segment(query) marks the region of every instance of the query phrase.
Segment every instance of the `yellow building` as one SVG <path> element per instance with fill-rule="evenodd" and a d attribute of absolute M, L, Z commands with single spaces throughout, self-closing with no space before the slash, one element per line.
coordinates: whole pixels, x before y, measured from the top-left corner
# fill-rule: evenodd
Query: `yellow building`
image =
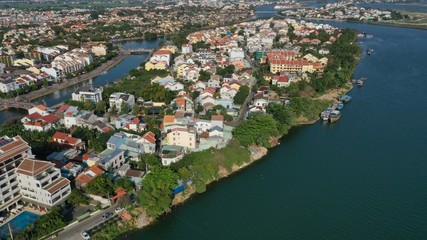
<path fill-rule="evenodd" d="M 150 62 L 152 61 L 145 63 L 145 70 L 149 71 L 152 70 L 166 70 L 167 68 L 167 67 L 166 63 L 161 61 L 157 62 Z"/>
<path fill-rule="evenodd" d="M 16 66 L 34 66 L 34 61 L 29 59 L 17 59 L 16 61 L 15 59 L 13 65 Z"/>
<path fill-rule="evenodd" d="M 186 66 L 187 67 L 188 65 L 184 63 L 184 64 L 179 65 L 176 70 L 177 72 L 177 76 L 178 78 L 182 78 L 183 77 L 183 73 Z"/>
<path fill-rule="evenodd" d="M 174 128 L 168 133 L 166 137 L 166 141 L 167 145 L 171 145 L 180 146 L 187 148 L 195 148 L 196 146 L 196 132 L 192 130 L 188 130 L 187 128 Z"/>
<path fill-rule="evenodd" d="M 169 46 L 165 46 L 161 48 L 161 50 L 165 50 L 169 51 L 173 54 L 175 54 L 178 50 L 178 48 L 176 46 L 172 45 L 167 45 Z"/>
<path fill-rule="evenodd" d="M 35 74 L 40 74 L 41 72 L 39 69 L 33 66 L 26 69 L 27 70 Z"/>

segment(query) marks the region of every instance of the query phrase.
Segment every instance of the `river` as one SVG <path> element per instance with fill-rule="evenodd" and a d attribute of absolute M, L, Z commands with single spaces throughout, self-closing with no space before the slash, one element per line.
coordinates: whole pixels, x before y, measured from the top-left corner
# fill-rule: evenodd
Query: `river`
<path fill-rule="evenodd" d="M 139 66 L 142 62 L 146 60 L 149 54 L 145 54 L 143 55 L 131 55 L 127 57 L 122 61 L 112 68 L 103 74 L 85 82 L 72 86 L 44 96 L 36 101 L 45 101 L 48 106 L 55 105 L 64 101 L 71 98 L 71 94 L 82 85 L 89 84 L 93 85 L 95 87 L 103 86 L 116 80 L 122 77 L 126 76 L 129 71 Z M 151 41 L 132 41 L 126 42 L 122 44 L 125 49 L 136 49 L 140 48 L 153 49 L 157 48 L 162 40 L 163 39 L 159 39 Z M 27 114 L 27 111 L 22 110 L 18 109 L 11 109 L 4 111 L 0 111 L 0 124 L 11 119 L 17 118 Z"/>
<path fill-rule="evenodd" d="M 401 28 L 351 23 L 331 22 L 335 26 L 353 28 L 373 34 L 375 38 L 364 41 L 363 48 L 375 48 L 373 55 L 362 59 L 355 72 L 356 77 L 367 76 L 368 80 L 362 88 L 356 87 L 349 93 L 354 98 L 345 108 L 339 122 L 331 125 L 318 123 L 294 129 L 281 141 L 281 145 L 271 150 L 265 158 L 231 177 L 209 186 L 206 193 L 195 196 L 183 205 L 178 207 L 151 226 L 125 235 L 122 239 L 223 239 L 254 239 L 323 240 L 397 239 L 414 240 L 427 239 L 427 110 L 427 83 L 425 79 L 427 68 L 425 57 L 427 53 L 427 31 Z"/>

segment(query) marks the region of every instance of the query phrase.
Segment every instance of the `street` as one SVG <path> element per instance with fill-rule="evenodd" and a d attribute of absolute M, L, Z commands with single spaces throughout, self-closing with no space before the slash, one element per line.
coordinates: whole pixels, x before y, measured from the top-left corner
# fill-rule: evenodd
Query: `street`
<path fill-rule="evenodd" d="M 115 215 L 116 214 L 114 211 L 117 206 L 118 205 L 114 205 L 104 210 L 102 210 L 90 217 L 60 232 L 56 238 L 57 239 L 65 240 L 74 239 L 72 240 L 79 239 L 83 239 L 81 235 L 81 232 L 91 229 L 104 221 L 105 221 L 102 217 L 103 214 L 107 212 L 111 212 Z M 113 217 L 112 215 L 110 218 Z"/>

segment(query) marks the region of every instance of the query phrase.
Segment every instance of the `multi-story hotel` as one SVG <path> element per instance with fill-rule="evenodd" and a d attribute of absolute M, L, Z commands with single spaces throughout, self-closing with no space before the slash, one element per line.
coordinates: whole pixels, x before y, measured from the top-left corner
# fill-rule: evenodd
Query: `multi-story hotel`
<path fill-rule="evenodd" d="M 11 206 L 14 207 L 21 198 L 20 188 L 19 183 L 17 178 L 16 169 L 21 163 L 24 159 L 34 157 L 32 156 L 31 147 L 27 143 L 18 136 L 11 138 L 5 136 L 0 138 L 0 211 L 3 211 L 5 209 L 9 210 Z"/>
<path fill-rule="evenodd" d="M 11 138 L 5 136 L 0 138 L 0 211 L 5 210 L 9 210 L 15 206 L 19 200 L 23 200 L 32 204 L 43 207 L 50 207 L 63 203 L 71 192 L 70 181 L 60 176 L 60 170 L 54 167 L 54 164 L 46 161 L 32 160 L 33 156 L 31 151 L 31 147 L 19 136 Z"/>

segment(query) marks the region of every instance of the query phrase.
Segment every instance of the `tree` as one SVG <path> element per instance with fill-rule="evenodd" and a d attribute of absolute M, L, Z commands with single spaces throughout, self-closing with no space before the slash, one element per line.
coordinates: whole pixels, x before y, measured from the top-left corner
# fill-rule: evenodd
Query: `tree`
<path fill-rule="evenodd" d="M 127 114 L 129 110 L 128 105 L 126 102 L 122 102 L 120 109 L 120 114 Z"/>
<path fill-rule="evenodd" d="M 245 86 L 240 87 L 239 91 L 238 91 L 234 97 L 234 103 L 240 105 L 244 103 L 246 99 L 249 94 L 249 87 L 245 85 Z"/>
<path fill-rule="evenodd" d="M 211 74 L 210 73 L 203 70 L 202 69 L 199 73 L 200 75 L 198 80 L 202 81 L 206 81 L 205 82 L 209 80 L 211 76 Z"/>
<path fill-rule="evenodd" d="M 161 166 L 160 161 L 157 155 L 151 154 L 143 154 L 139 156 L 139 160 L 137 164 L 138 164 L 138 168 L 147 172 L 151 167 Z M 147 169 L 147 165 L 148 167 L 149 169 Z"/>
<path fill-rule="evenodd" d="M 67 201 L 68 204 L 75 206 L 82 204 L 85 205 L 89 204 L 90 200 L 90 198 L 82 194 L 80 190 L 75 188 L 75 189 L 72 190 L 70 195 L 69 196 L 66 201 Z"/>
<path fill-rule="evenodd" d="M 127 178 L 123 178 L 123 177 L 116 180 L 114 182 L 114 189 L 116 189 L 120 187 L 124 188 L 128 193 L 133 191 L 135 187 L 135 183 Z"/>
<path fill-rule="evenodd" d="M 132 112 L 136 115 L 138 115 L 140 113 L 140 109 L 141 110 L 139 105 L 138 104 L 134 104 L 132 107 Z"/>
<path fill-rule="evenodd" d="M 254 144 L 261 145 L 259 146 L 269 147 L 270 145 L 269 141 L 271 136 L 277 136 L 279 133 L 275 119 L 270 115 L 260 115 L 251 118 L 243 122 L 239 125 L 233 130 L 233 135 L 242 145 L 247 146 Z"/>
<path fill-rule="evenodd" d="M 108 198 L 109 196 L 111 197 L 114 191 L 114 186 L 113 182 L 111 178 L 104 174 L 98 176 L 87 184 L 84 190 L 88 192 L 88 193 L 96 195 L 101 194 L 106 194 Z"/>
<path fill-rule="evenodd" d="M 101 101 L 97 103 L 95 107 L 95 110 L 97 114 L 105 113 L 106 105 L 107 104 L 103 101 Z"/>
<path fill-rule="evenodd" d="M 85 110 L 92 110 L 96 107 L 95 106 L 93 102 L 94 101 L 92 101 L 88 99 L 87 98 L 84 102 L 83 106 Z"/>
<path fill-rule="evenodd" d="M 173 198 L 172 191 L 177 185 L 176 181 L 179 177 L 170 168 L 156 167 L 151 170 L 150 174 L 146 175 L 141 184 L 145 187 L 137 194 L 137 202 L 146 210 L 149 217 L 154 218 L 159 216 L 166 210 L 170 207 Z"/>

